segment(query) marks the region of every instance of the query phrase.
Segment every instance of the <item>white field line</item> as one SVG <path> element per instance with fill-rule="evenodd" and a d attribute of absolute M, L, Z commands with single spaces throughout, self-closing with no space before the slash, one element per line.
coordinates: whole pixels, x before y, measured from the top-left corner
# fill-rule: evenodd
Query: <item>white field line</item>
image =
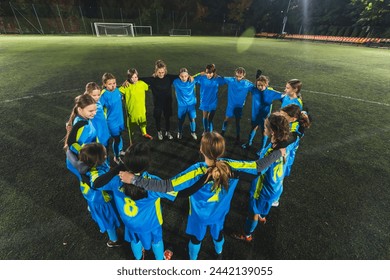
<path fill-rule="evenodd" d="M 8 99 L 1 101 L 0 100 L 0 104 L 3 103 L 9 103 L 17 101 L 26 99 L 30 99 L 39 96 L 43 96 L 55 94 L 68 93 L 66 92 L 78 91 L 83 90 L 79 88 L 77 89 L 72 89 L 57 91 L 53 92 L 49 92 L 32 95 L 28 95 L 26 96 L 13 99 Z"/>
<path fill-rule="evenodd" d="M 311 93 L 320 94 L 333 97 L 347 99 L 361 102 L 380 105 L 386 106 L 390 106 L 390 104 L 374 101 L 364 99 L 356 98 L 353 97 L 336 94 L 329 93 L 316 91 L 308 90 L 302 90 L 302 92 L 307 92 Z M 276 88 L 284 89 L 284 87 L 280 86 L 276 86 Z"/>
<path fill-rule="evenodd" d="M 368 103 L 385 106 L 390 106 L 390 104 L 386 103 L 368 100 L 347 96 L 336 94 L 329 93 L 316 91 L 308 90 L 302 90 L 303 92 L 307 92 L 325 95 L 334 97 L 339 98 L 347 99 L 361 102 Z M 64 93 L 73 91 L 77 91 L 82 90 L 79 88 L 77 89 L 72 89 L 59 91 L 43 93 L 34 95 L 30 95 L 18 98 L 13 99 L 9 99 L 1 101 L 0 102 L 1 103 L 8 103 L 17 101 L 25 99 L 30 99 L 37 96 L 44 96 L 54 94 Z M 276 88 L 284 89 L 283 88 L 285 87 L 280 86 L 276 86 Z"/>

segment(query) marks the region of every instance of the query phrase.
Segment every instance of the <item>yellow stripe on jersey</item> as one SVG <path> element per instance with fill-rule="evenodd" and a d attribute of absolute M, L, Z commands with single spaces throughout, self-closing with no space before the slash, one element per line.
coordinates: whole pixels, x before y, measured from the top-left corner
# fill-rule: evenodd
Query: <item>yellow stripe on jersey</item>
<path fill-rule="evenodd" d="M 166 193 L 172 196 L 177 197 L 178 192 L 175 191 L 171 191 Z"/>
<path fill-rule="evenodd" d="M 301 99 L 302 98 L 297 98 L 299 103 L 300 103 L 300 104 L 303 109 L 303 103 Z"/>
<path fill-rule="evenodd" d="M 80 182 L 80 186 L 82 189 L 81 193 L 86 195 L 89 191 L 90 189 L 90 186 L 87 184 L 83 182 Z"/>
<path fill-rule="evenodd" d="M 265 176 L 265 174 L 261 174 L 263 175 L 259 176 L 258 181 L 257 179 L 256 187 L 255 191 L 253 195 L 254 199 L 258 199 L 260 195 L 260 193 L 263 187 L 263 183 Z"/>
<path fill-rule="evenodd" d="M 111 201 L 111 197 L 106 191 L 102 191 L 102 194 L 105 202 L 110 202 Z"/>
<path fill-rule="evenodd" d="M 161 210 L 160 200 L 162 199 L 158 198 L 155 202 L 155 208 L 157 217 L 160 225 L 162 225 L 163 221 Z"/>
<path fill-rule="evenodd" d="M 175 179 L 172 179 L 172 185 L 174 189 L 174 187 L 184 183 L 185 182 L 195 178 L 199 175 L 203 175 L 207 169 L 204 167 L 199 167 L 199 168 L 192 170 Z"/>
<path fill-rule="evenodd" d="M 232 161 L 234 162 L 227 161 L 226 163 L 232 167 L 232 168 L 237 169 L 257 169 L 257 166 L 256 161 L 237 161 L 239 162 Z"/>
<path fill-rule="evenodd" d="M 97 171 L 96 167 L 92 167 L 90 173 L 91 181 L 94 182 L 99 176 L 98 169 Z"/>
<path fill-rule="evenodd" d="M 299 127 L 299 122 L 297 121 L 293 122 L 291 124 L 290 132 L 296 132 L 297 130 L 298 125 Z"/>
<path fill-rule="evenodd" d="M 221 187 L 217 188 L 214 192 L 216 193 L 214 195 L 207 200 L 207 202 L 218 202 L 219 200 L 219 194 L 221 191 Z"/>

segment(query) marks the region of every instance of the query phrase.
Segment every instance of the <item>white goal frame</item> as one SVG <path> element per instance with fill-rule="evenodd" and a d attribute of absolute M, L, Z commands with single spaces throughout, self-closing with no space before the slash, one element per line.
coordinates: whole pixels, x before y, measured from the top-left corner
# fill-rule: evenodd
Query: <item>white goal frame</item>
<path fill-rule="evenodd" d="M 172 29 L 169 31 L 169 35 L 172 36 L 191 36 L 191 29 Z"/>
<path fill-rule="evenodd" d="M 148 25 L 149 26 L 135 25 L 134 24 L 133 29 L 136 37 L 137 36 L 152 36 L 153 34 L 152 26 Z M 140 32 L 136 30 L 140 30 L 139 29 L 149 30 L 148 31 L 147 33 L 141 33 L 140 35 Z"/>
<path fill-rule="evenodd" d="M 130 23 L 112 23 L 98 22 L 94 22 L 94 26 L 97 38 L 103 35 L 104 35 L 105 36 L 128 36 L 135 37 L 134 26 L 134 24 Z M 111 34 L 107 33 L 107 29 L 113 29 L 118 30 L 122 29 L 124 30 L 123 34 Z M 105 32 L 103 33 L 99 31 L 99 27 L 104 28 Z"/>

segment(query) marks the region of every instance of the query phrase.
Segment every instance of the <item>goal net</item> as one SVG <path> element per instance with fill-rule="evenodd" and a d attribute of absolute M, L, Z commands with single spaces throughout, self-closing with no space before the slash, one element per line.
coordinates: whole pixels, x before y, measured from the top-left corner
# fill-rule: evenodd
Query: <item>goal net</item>
<path fill-rule="evenodd" d="M 133 27 L 135 35 L 136 36 L 152 36 L 152 26 L 142 26 L 134 25 Z"/>
<path fill-rule="evenodd" d="M 191 29 L 172 29 L 169 31 L 169 35 L 172 36 L 191 36 Z"/>
<path fill-rule="evenodd" d="M 130 36 L 134 37 L 135 36 L 134 29 L 134 25 L 131 23 L 107 23 L 95 22 L 94 25 L 96 36 Z"/>

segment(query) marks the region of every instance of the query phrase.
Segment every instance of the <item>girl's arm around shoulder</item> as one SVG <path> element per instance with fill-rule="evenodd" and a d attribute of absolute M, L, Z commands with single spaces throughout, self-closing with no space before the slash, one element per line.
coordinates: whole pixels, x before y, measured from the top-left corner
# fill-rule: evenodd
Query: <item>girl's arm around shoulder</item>
<path fill-rule="evenodd" d="M 281 157 L 285 157 L 286 153 L 286 149 L 285 148 L 282 148 L 275 150 L 267 156 L 256 161 L 257 168 L 257 172 L 260 173 L 267 168 L 278 159 Z"/>

